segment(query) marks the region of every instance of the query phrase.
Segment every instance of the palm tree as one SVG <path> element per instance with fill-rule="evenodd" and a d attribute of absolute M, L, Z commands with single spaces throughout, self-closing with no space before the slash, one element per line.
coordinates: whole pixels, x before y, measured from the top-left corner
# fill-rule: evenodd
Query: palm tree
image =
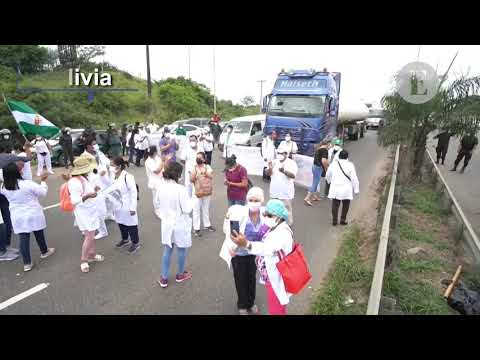
<path fill-rule="evenodd" d="M 436 95 L 429 101 L 423 104 L 413 104 L 406 101 L 397 93 L 390 94 L 383 97 L 382 104 L 385 111 L 386 126 L 379 133 L 379 143 L 383 146 L 402 144 L 409 146 L 411 159 L 410 170 L 414 178 L 420 178 L 421 170 L 425 156 L 425 152 L 428 135 L 434 130 L 442 128 L 449 129 L 452 134 L 460 136 L 470 132 L 480 130 L 480 97 L 478 93 L 480 89 L 480 76 L 470 77 L 462 76 L 454 81 L 449 85 L 445 87 L 445 80 L 454 59 L 449 68 L 441 80 Z"/>

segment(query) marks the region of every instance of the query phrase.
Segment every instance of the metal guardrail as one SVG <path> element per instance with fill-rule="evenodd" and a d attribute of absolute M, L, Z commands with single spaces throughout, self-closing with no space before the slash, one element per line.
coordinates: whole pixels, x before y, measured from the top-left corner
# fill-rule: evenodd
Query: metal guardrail
<path fill-rule="evenodd" d="M 396 151 L 395 159 L 386 206 L 380 238 L 377 254 L 377 256 L 374 273 L 367 309 L 367 315 L 378 315 L 382 293 L 383 283 L 389 236 L 390 232 L 390 223 L 395 191 L 396 181 L 398 169 L 399 153 L 400 147 L 398 144 Z"/>
<path fill-rule="evenodd" d="M 480 241 L 473 228 L 471 224 L 465 215 L 458 202 L 451 189 L 448 185 L 429 150 L 428 151 L 428 147 L 426 150 L 429 157 L 443 186 L 445 187 L 448 196 L 451 200 L 456 211 L 458 220 L 462 223 L 462 236 L 463 234 L 463 228 L 467 230 L 467 235 L 471 238 L 466 240 L 468 244 L 471 248 L 473 255 L 476 259 L 476 261 L 480 262 Z"/>

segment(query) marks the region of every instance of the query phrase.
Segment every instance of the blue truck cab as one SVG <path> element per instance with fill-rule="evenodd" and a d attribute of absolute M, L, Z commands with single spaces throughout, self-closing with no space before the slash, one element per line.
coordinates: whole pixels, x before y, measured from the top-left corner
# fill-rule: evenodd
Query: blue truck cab
<path fill-rule="evenodd" d="M 277 142 L 284 140 L 286 134 L 290 133 L 293 141 L 297 142 L 299 154 L 313 156 L 314 150 L 314 145 L 319 143 L 322 139 L 335 136 L 337 130 L 341 74 L 324 71 L 320 72 L 313 70 L 293 70 L 286 72 L 282 70 L 279 74 L 271 93 L 264 98 L 262 110 L 266 115 L 264 134 L 270 134 L 274 129 L 278 135 Z"/>

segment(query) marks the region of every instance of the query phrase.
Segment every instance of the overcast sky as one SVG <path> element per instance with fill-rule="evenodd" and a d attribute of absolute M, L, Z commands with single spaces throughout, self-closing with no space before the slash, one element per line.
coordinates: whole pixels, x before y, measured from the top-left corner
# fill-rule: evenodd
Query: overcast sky
<path fill-rule="evenodd" d="M 417 60 L 419 45 L 368 46 L 360 45 L 314 45 L 308 46 L 248 45 L 215 45 L 216 93 L 218 98 L 231 100 L 237 103 L 245 96 L 253 96 L 258 103 L 260 95 L 260 86 L 257 80 L 266 80 L 263 87 L 263 95 L 268 94 L 271 90 L 278 72 L 282 69 L 314 69 L 321 70 L 325 67 L 330 71 L 342 72 L 342 95 L 353 96 L 366 101 L 379 101 L 385 92 L 392 88 L 392 76 L 406 64 Z M 438 67 L 439 73 L 445 71 L 456 52 L 460 52 L 452 69 L 452 75 L 463 73 L 480 74 L 480 46 L 459 46 L 451 45 L 429 46 L 420 46 L 420 60 L 429 63 L 434 68 Z M 155 81 L 169 77 L 183 76 L 188 77 L 188 47 L 184 45 L 169 46 L 163 45 L 150 45 L 151 76 Z M 105 60 L 137 76 L 146 77 L 146 58 L 144 45 L 107 45 Z M 203 83 L 213 91 L 213 46 L 195 45 L 190 47 L 190 71 L 192 80 Z"/>

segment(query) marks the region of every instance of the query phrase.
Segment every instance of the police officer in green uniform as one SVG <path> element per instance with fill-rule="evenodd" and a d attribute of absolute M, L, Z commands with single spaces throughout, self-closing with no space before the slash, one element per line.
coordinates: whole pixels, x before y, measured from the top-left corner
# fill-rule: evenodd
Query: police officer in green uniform
<path fill-rule="evenodd" d="M 114 123 L 110 123 L 108 126 L 106 137 L 107 153 L 113 158 L 120 156 L 122 153 L 122 141 L 119 135 Z"/>

